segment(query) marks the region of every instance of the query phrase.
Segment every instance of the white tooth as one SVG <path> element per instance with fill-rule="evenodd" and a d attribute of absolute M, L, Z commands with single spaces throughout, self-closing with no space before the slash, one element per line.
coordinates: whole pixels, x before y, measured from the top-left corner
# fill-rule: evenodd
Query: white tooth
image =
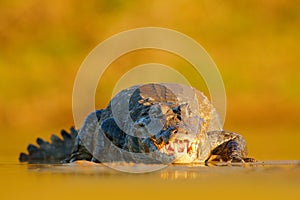
<path fill-rule="evenodd" d="M 187 145 L 184 145 L 184 149 L 183 153 L 187 153 Z"/>
<path fill-rule="evenodd" d="M 174 145 L 174 151 L 177 155 L 178 153 L 177 145 Z"/>

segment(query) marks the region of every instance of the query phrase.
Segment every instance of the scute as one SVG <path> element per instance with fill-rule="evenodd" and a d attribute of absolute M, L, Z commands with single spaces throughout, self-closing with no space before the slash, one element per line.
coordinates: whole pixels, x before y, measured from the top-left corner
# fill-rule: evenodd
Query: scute
<path fill-rule="evenodd" d="M 158 84 L 153 84 L 137 85 L 119 92 L 110 102 L 107 108 L 103 111 L 99 121 L 99 127 L 93 123 L 98 136 L 90 136 L 91 130 L 86 131 L 85 125 L 79 133 L 81 140 L 88 150 L 100 161 L 113 162 L 117 160 L 129 160 L 132 162 L 138 162 L 148 160 L 151 162 L 156 161 L 164 163 L 176 160 L 179 162 L 185 162 L 186 158 L 182 160 L 180 158 L 186 157 L 187 152 L 177 152 L 170 146 L 166 149 L 159 149 L 163 146 L 167 146 L 161 138 L 165 138 L 172 143 L 172 138 L 176 138 L 179 141 L 191 141 L 188 143 L 192 146 L 192 142 L 199 144 L 205 144 L 207 139 L 206 134 L 208 130 L 221 130 L 222 128 L 220 119 L 215 109 L 204 94 L 189 86 L 167 83 L 162 83 Z M 187 156 L 192 160 L 197 157 L 196 150 Z M 93 137 L 99 138 L 90 142 Z M 180 145 L 175 143 L 176 147 Z M 89 125 L 89 122 L 84 123 Z"/>
<path fill-rule="evenodd" d="M 29 154 L 21 153 L 19 160 L 22 162 L 43 162 L 45 163 L 65 158 L 63 162 L 73 162 L 77 160 L 86 160 L 105 163 L 126 162 L 153 164 L 187 163 L 206 162 L 210 160 L 242 162 L 252 162 L 255 160 L 247 157 L 247 152 L 246 143 L 243 137 L 236 133 L 223 131 L 222 122 L 216 110 L 205 95 L 194 88 L 189 86 L 171 83 L 149 83 L 151 84 L 136 85 L 121 91 L 113 98 L 105 109 L 96 111 L 91 113 L 87 116 L 83 125 L 80 129 L 76 138 L 77 132 L 71 128 L 71 135 L 62 131 L 63 141 L 55 136 L 51 136 L 52 143 L 47 143 L 40 139 L 37 140 L 39 147 L 32 145 L 28 146 Z"/>

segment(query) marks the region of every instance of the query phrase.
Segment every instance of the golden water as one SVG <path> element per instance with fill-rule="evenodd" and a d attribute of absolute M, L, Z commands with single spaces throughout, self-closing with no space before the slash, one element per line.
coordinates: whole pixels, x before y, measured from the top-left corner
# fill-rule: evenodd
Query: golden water
<path fill-rule="evenodd" d="M 90 164 L 86 163 L 59 165 L 36 165 L 22 164 L 11 162 L 0 162 L 1 192 L 2 199 L 109 199 L 201 199 L 206 198 L 221 199 L 296 199 L 299 197 L 300 181 L 300 161 L 273 161 L 266 165 L 248 166 L 191 166 L 173 165 L 151 173 L 135 174 L 116 171 L 100 164 Z"/>

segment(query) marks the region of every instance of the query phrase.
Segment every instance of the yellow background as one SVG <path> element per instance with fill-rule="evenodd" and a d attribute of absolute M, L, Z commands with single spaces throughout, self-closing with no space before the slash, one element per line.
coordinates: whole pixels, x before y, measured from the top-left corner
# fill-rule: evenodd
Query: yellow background
<path fill-rule="evenodd" d="M 200 1 L 194 0 L 186 1 L 182 0 L 124 1 L 120 0 L 92 1 L 53 0 L 49 1 L 27 0 L 1 0 L 0 5 L 0 155 L 1 162 L 17 163 L 18 153 L 25 150 L 28 143 L 33 142 L 37 136 L 48 139 L 52 133 L 58 133 L 61 128 L 67 129 L 73 124 L 72 113 L 72 88 L 77 71 L 86 56 L 97 44 L 116 33 L 137 27 L 156 26 L 177 30 L 193 38 L 205 48 L 218 66 L 224 81 L 227 97 L 227 115 L 224 129 L 241 133 L 247 139 L 250 155 L 260 160 L 291 160 L 300 159 L 300 133 L 299 129 L 300 107 L 300 20 L 300 1 L 272 0 L 258 1 L 208 0 Z M 104 108 L 109 100 L 108 94 L 115 83 L 130 67 L 145 62 L 154 61 L 169 64 L 188 77 L 193 77 L 192 70 L 179 60 L 162 52 L 145 51 L 132 53 L 117 60 L 107 71 L 105 77 L 100 83 L 96 99 L 98 108 Z M 203 87 L 196 76 L 191 81 L 194 87 Z"/>

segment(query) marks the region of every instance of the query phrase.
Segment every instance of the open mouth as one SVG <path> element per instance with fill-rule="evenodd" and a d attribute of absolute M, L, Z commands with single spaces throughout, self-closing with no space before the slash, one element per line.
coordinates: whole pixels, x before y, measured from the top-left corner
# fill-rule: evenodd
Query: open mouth
<path fill-rule="evenodd" d="M 175 140 L 166 144 L 162 142 L 163 143 L 157 144 L 154 140 L 153 142 L 160 152 L 169 155 L 175 155 L 178 157 L 182 155 L 191 155 L 196 152 L 196 142 L 191 142 L 190 140 L 186 139 L 180 140 L 182 139 L 175 139 Z"/>

